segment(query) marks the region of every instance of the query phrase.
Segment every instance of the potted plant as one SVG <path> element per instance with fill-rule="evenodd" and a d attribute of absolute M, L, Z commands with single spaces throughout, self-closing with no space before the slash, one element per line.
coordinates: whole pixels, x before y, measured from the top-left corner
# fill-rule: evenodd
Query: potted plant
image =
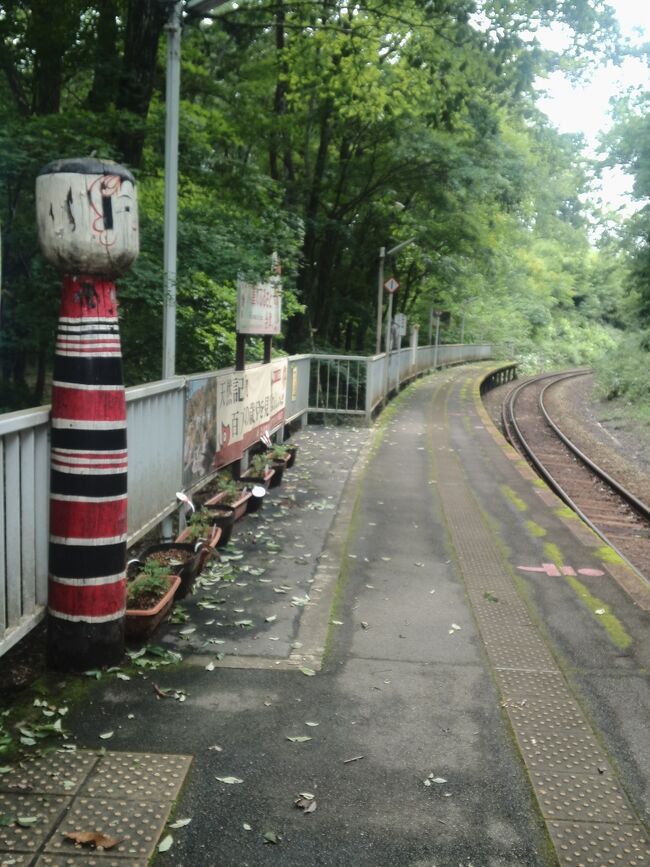
<path fill-rule="evenodd" d="M 202 549 L 196 550 L 195 544 L 190 541 L 177 541 L 175 542 L 161 542 L 146 548 L 139 557 L 139 562 L 155 562 L 164 567 L 168 573 L 177 574 L 181 580 L 180 584 L 175 594 L 175 599 L 183 599 L 191 590 L 195 580 L 202 567 Z"/>
<path fill-rule="evenodd" d="M 232 507 L 221 503 L 202 506 L 210 515 L 211 521 L 222 530 L 217 542 L 217 547 L 222 547 L 228 544 L 230 540 L 235 521 L 235 512 Z"/>
<path fill-rule="evenodd" d="M 268 452 L 262 452 L 253 456 L 246 471 L 241 477 L 242 481 L 263 486 L 267 491 L 271 484 L 275 471 L 273 467 L 269 465 Z"/>
<path fill-rule="evenodd" d="M 281 463 L 283 464 L 285 469 L 291 468 L 295 462 L 298 446 L 294 444 L 280 443 L 276 443 L 271 448 L 268 453 L 274 466 Z"/>
<path fill-rule="evenodd" d="M 201 508 L 193 512 L 185 528 L 178 536 L 176 540 L 177 543 L 185 543 L 193 545 L 199 556 L 198 566 L 191 584 L 179 598 L 183 598 L 191 589 L 194 578 L 203 568 L 208 558 L 215 550 L 221 535 L 221 528 L 217 526 L 210 513 L 207 509 Z"/>
<path fill-rule="evenodd" d="M 295 461 L 297 446 L 287 446 L 283 444 L 274 444 L 266 453 L 267 460 L 275 471 L 270 483 L 270 487 L 277 487 L 281 482 L 284 470 L 292 466 Z"/>
<path fill-rule="evenodd" d="M 243 517 L 247 509 L 247 503 L 251 496 L 250 491 L 246 490 L 243 483 L 235 481 L 228 474 L 218 474 L 216 481 L 217 493 L 203 502 L 204 507 L 211 507 L 217 505 L 224 506 L 228 506 L 234 510 L 234 520 L 236 521 Z"/>
<path fill-rule="evenodd" d="M 169 569 L 153 560 L 141 564 L 134 578 L 128 582 L 127 589 L 125 631 L 128 640 L 145 640 L 149 638 L 168 613 L 173 603 L 175 592 L 181 580 L 178 575 L 170 574 Z"/>

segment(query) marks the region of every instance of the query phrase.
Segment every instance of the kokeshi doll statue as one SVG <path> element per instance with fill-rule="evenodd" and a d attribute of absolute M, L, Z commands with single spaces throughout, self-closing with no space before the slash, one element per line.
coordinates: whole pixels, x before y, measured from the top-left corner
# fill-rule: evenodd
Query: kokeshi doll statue
<path fill-rule="evenodd" d="M 124 618 L 126 591 L 127 487 L 126 412 L 116 293 L 114 278 L 128 270 L 139 253 L 137 202 L 134 179 L 129 170 L 110 162 L 89 158 L 56 161 L 43 168 L 36 181 L 36 202 L 39 239 L 44 257 L 64 275 L 53 375 L 51 437 L 50 541 L 48 611 L 48 662 L 52 667 L 67 670 L 83 670 L 120 661 L 124 651 Z"/>

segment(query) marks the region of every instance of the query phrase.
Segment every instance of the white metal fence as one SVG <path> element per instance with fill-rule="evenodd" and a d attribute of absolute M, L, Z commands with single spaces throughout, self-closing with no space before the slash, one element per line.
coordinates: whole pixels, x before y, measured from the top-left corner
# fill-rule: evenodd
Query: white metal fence
<path fill-rule="evenodd" d="M 0 655 L 16 643 L 43 617 L 47 600 L 49 517 L 49 406 L 0 415 L 0 530 L 4 544 L 0 556 Z M 354 416 L 367 423 L 384 398 L 405 382 L 433 367 L 490 358 L 491 346 L 446 346 L 435 347 L 407 348 L 392 353 L 386 370 L 386 355 L 364 356 L 305 355 L 290 357 L 287 381 L 285 423 L 307 418 L 309 412 Z M 134 542 L 176 508 L 176 492 L 182 489 L 183 449 L 186 377 L 177 378 L 127 389 L 129 542 Z"/>

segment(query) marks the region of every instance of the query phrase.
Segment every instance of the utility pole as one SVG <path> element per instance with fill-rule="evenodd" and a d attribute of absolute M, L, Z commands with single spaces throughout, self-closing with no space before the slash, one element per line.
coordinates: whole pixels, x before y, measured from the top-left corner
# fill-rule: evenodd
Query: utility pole
<path fill-rule="evenodd" d="M 384 281 L 384 265 L 386 257 L 396 253 L 406 246 L 415 242 L 416 238 L 414 237 L 399 244 L 387 251 L 384 246 L 379 249 L 378 292 L 376 334 L 376 354 L 381 353 L 381 334 Z M 386 340 L 384 349 L 388 354 L 389 348 L 389 344 Z M 390 311 L 389 313 L 389 327 L 390 325 Z M 391 310 L 389 301 L 389 311 Z"/>

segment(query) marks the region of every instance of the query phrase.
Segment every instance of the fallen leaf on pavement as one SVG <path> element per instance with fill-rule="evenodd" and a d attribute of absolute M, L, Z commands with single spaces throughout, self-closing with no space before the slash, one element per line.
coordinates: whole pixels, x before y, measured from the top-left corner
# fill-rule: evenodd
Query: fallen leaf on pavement
<path fill-rule="evenodd" d="M 64 833 L 63 837 L 79 845 L 84 846 L 88 846 L 92 848 L 100 848 L 106 850 L 113 848 L 122 841 L 117 838 L 110 837 L 100 832 L 95 831 L 93 832 L 76 831 Z"/>
<path fill-rule="evenodd" d="M 316 810 L 317 806 L 317 802 L 313 796 L 307 798 L 302 795 L 294 801 L 294 806 L 297 808 L 302 810 L 305 815 L 312 813 Z"/>
<path fill-rule="evenodd" d="M 264 840 L 265 844 L 278 844 L 281 838 L 276 832 L 270 831 L 264 832 Z"/>
<path fill-rule="evenodd" d="M 223 777 L 217 776 L 216 779 L 221 782 L 228 784 L 236 784 L 243 783 L 242 779 L 233 776 L 229 776 Z"/>
<path fill-rule="evenodd" d="M 190 818 L 183 819 L 178 819 L 173 823 L 169 825 L 169 829 L 178 829 L 186 826 L 191 823 L 192 819 Z"/>
<path fill-rule="evenodd" d="M 312 669 L 305 667 L 300 667 L 300 671 L 306 676 L 315 676 L 316 672 Z"/>
<path fill-rule="evenodd" d="M 158 845 L 158 852 L 164 852 L 168 851 L 171 847 L 173 843 L 173 839 L 172 835 L 167 835 Z"/>

